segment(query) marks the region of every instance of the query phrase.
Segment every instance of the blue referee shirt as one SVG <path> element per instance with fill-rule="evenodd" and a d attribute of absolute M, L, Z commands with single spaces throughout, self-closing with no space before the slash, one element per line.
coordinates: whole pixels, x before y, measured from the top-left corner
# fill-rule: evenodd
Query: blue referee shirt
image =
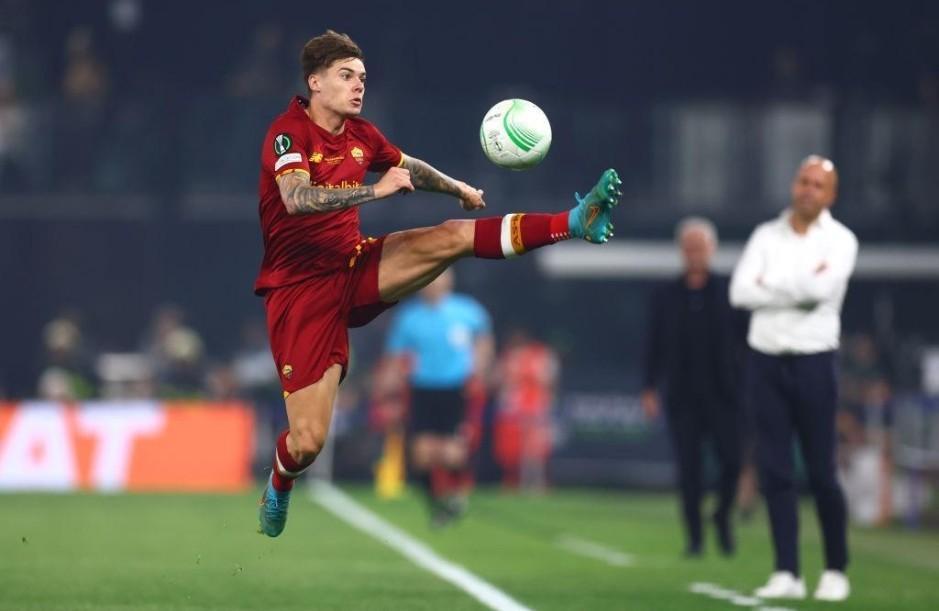
<path fill-rule="evenodd" d="M 394 320 L 387 340 L 386 351 L 393 355 L 410 354 L 414 360 L 410 381 L 414 387 L 435 389 L 459 387 L 464 384 L 473 371 L 475 341 L 481 336 L 490 333 L 491 325 L 489 316 L 483 307 L 473 298 L 458 294 L 450 294 L 433 304 L 419 297 L 403 305 Z"/>

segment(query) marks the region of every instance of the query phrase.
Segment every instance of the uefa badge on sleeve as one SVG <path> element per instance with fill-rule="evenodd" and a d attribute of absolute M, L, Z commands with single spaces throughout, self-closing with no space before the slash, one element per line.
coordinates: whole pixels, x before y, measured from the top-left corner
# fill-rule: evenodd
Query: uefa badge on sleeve
<path fill-rule="evenodd" d="M 281 133 L 274 138 L 273 147 L 275 154 L 282 155 L 288 151 L 289 151 L 292 145 L 292 141 L 289 135 L 285 133 Z"/>

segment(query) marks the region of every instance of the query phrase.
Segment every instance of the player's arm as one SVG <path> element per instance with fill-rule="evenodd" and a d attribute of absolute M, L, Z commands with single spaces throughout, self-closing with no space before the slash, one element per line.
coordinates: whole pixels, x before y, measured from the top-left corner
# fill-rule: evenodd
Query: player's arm
<path fill-rule="evenodd" d="M 436 169 L 424 161 L 407 155 L 402 154 L 402 160 L 401 167 L 407 169 L 410 173 L 412 184 L 417 189 L 448 194 L 460 199 L 462 207 L 467 210 L 474 210 L 486 206 L 482 198 L 483 190 L 478 190 L 463 182 L 452 178 Z"/>
<path fill-rule="evenodd" d="M 392 168 L 374 185 L 368 185 L 357 187 L 340 189 L 311 186 L 309 175 L 304 172 L 292 172 L 276 177 L 282 200 L 289 214 L 294 215 L 301 215 L 328 212 L 359 206 L 368 202 L 382 199 L 400 191 L 413 191 L 414 187 L 411 183 L 409 172 L 401 168 Z"/>

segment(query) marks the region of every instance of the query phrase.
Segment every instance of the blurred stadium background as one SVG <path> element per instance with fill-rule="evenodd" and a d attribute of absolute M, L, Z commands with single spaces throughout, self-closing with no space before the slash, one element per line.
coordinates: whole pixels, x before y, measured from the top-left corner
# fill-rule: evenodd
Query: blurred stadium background
<path fill-rule="evenodd" d="M 294 516 L 282 548 L 249 538 L 254 505 L 245 496 L 266 473 L 273 431 L 283 426 L 282 402 L 264 336 L 262 303 L 250 293 L 261 255 L 256 193 L 260 140 L 270 121 L 302 87 L 296 60 L 303 41 L 329 27 L 349 34 L 363 47 L 370 79 L 365 115 L 406 151 L 485 189 L 491 212 L 562 208 L 605 167 L 616 167 L 625 181 L 616 238 L 608 249 L 557 248 L 501 266 L 471 260 L 457 265 L 458 290 L 473 294 L 491 311 L 500 348 L 520 328 L 552 348 L 560 364 L 551 416 L 552 452 L 546 468 L 551 494 L 531 500 L 498 492 L 504 474 L 492 450 L 499 389 L 491 389 L 479 459 L 480 508 L 461 533 L 433 544 L 537 608 L 624 608 L 637 591 L 636 608 L 727 608 L 686 591 L 688 583 L 707 578 L 746 592 L 769 568 L 765 527 L 758 521 L 741 532 L 741 554 L 760 570 L 752 574 L 710 561 L 697 567 L 677 562 L 681 536 L 672 499 L 636 490 L 670 492 L 674 475 L 663 423 L 645 421 L 638 404 L 640 355 L 649 291 L 680 269 L 671 234 L 677 221 L 690 213 L 713 218 L 721 233 L 718 269 L 728 272 L 752 227 L 786 207 L 791 173 L 808 152 L 830 156 L 841 170 L 840 196 L 833 213 L 859 235 L 862 254 L 843 309 L 843 468 L 855 520 L 858 530 L 857 572 L 886 580 L 884 592 L 861 591 L 862 608 L 899 608 L 886 591 L 908 591 L 904 608 L 929 608 L 928 579 L 936 579 L 937 507 L 932 492 L 939 469 L 939 8 L 936 2 L 656 2 L 505 3 L 373 2 L 289 5 L 219 2 L 0 0 L 0 471 L 0 608 L 144 608 L 131 594 L 146 574 L 148 608 L 298 608 L 325 590 L 308 590 L 282 605 L 266 601 L 261 578 L 232 590 L 197 586 L 199 557 L 219 575 L 236 576 L 250 563 L 267 574 L 291 564 L 280 588 L 305 578 L 295 565 L 309 560 L 298 538 L 323 538 L 329 515 Z M 369 491 L 385 438 L 372 384 L 389 316 L 353 333 L 353 366 L 337 406 L 331 454 L 318 475 L 351 486 L 357 500 L 425 537 L 416 500 L 383 505 Z M 361 573 L 407 585 L 371 591 L 369 579 L 320 601 L 325 608 L 469 608 L 476 603 L 390 556 L 372 564 L 337 550 L 356 545 L 352 533 L 325 545 L 337 554 L 333 577 Z M 523 174 L 500 170 L 485 160 L 478 146 L 478 123 L 492 103 L 512 96 L 539 103 L 553 123 L 554 143 L 545 163 Z M 119 571 L 113 588 L 95 586 L 112 569 L 84 566 L 97 528 L 131 539 L 139 525 L 120 521 L 160 511 L 152 523 L 188 539 L 185 561 L 166 551 L 150 572 Z M 417 194 L 363 209 L 363 230 L 372 236 L 462 215 L 448 200 Z M 551 562 L 553 540 L 564 529 L 636 555 L 637 572 L 621 578 L 613 565 L 594 570 L 587 560 Z M 33 492 L 226 492 L 237 496 L 46 497 Z M 41 574 L 76 567 L 64 601 L 38 594 Z M 208 437 L 214 462 L 202 476 L 188 468 Z M 112 541 L 101 548 L 114 557 L 136 553 L 133 544 Z M 607 334 L 589 335 L 587 322 L 600 316 L 610 321 Z M 509 546 L 520 545 L 496 561 L 485 544 Z M 200 507 L 227 517 L 203 523 Z M 880 503 L 885 485 L 893 492 L 890 507 Z M 321 557 L 310 570 L 328 571 Z"/>

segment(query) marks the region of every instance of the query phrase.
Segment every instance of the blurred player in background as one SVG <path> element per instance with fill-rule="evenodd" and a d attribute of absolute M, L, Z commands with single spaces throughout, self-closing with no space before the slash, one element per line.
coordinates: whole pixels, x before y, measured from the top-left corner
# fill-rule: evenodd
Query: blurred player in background
<path fill-rule="evenodd" d="M 407 427 L 410 464 L 427 496 L 433 525 L 439 526 L 463 514 L 472 474 L 468 464 L 474 439 L 478 439 L 479 422 L 470 412 L 468 403 L 473 399 L 471 383 L 485 379 L 493 359 L 494 347 L 490 318 L 483 306 L 470 296 L 453 293 L 453 273 L 448 269 L 418 293 L 420 297 L 404 305 L 393 321 L 386 345 L 387 356 L 400 377 L 408 377 L 410 384 L 410 408 Z"/>
<path fill-rule="evenodd" d="M 735 547 L 731 521 L 731 515 L 741 463 L 739 388 L 738 338 L 742 338 L 740 316 L 731 308 L 728 298 L 728 279 L 711 271 L 711 262 L 717 247 L 717 232 L 713 224 L 705 218 L 691 217 L 680 222 L 676 230 L 676 239 L 681 251 L 684 267 L 682 275 L 655 292 L 650 304 L 650 319 L 643 364 L 644 370 L 641 403 L 647 417 L 654 418 L 661 413 L 660 384 L 665 388 L 666 416 L 676 458 L 682 511 L 687 540 L 685 554 L 691 558 L 702 554 L 701 504 L 704 492 L 703 458 L 706 440 L 710 440 L 718 460 L 719 474 L 718 499 L 713 520 L 721 553 L 731 555 Z"/>
<path fill-rule="evenodd" d="M 806 590 L 799 568 L 797 492 L 793 460 L 793 437 L 798 438 L 821 526 L 826 568 L 815 591 L 815 599 L 834 601 L 846 600 L 851 589 L 844 572 L 848 562 L 846 504 L 836 471 L 836 413 L 839 401 L 835 357 L 839 345 L 841 308 L 857 256 L 858 244 L 855 235 L 828 212 L 836 197 L 838 177 L 832 161 L 813 155 L 802 161 L 791 186 L 791 206 L 776 219 L 760 225 L 751 236 L 733 274 L 729 295 L 734 306 L 753 310 L 747 341 L 752 349 L 749 367 L 748 400 L 754 412 L 761 486 L 769 512 L 776 567 L 767 584 L 755 591 L 759 598 L 805 598 Z"/>
<path fill-rule="evenodd" d="M 551 453 L 553 438 L 551 414 L 560 367 L 558 356 L 550 346 L 533 338 L 524 329 L 518 328 L 510 334 L 498 363 L 496 375 L 498 389 L 498 407 L 493 428 L 493 454 L 501 469 L 503 486 L 537 492 L 545 491 L 547 485 L 547 463 Z"/>
<path fill-rule="evenodd" d="M 364 100 L 366 74 L 361 50 L 348 36 L 328 31 L 305 44 L 300 59 L 308 97 L 296 96 L 270 127 L 262 143 L 259 210 L 265 252 L 254 290 L 264 298 L 271 347 L 285 398 L 289 428 L 278 436 L 272 473 L 260 501 L 260 532 L 277 537 L 285 526 L 290 493 L 295 479 L 313 462 L 323 446 L 330 424 L 334 400 L 348 363 L 348 328 L 364 325 L 398 301 L 427 285 L 459 258 L 503 259 L 574 237 L 601 244 L 612 236 L 611 210 L 618 202 L 620 181 L 613 169 L 605 172 L 595 186 L 570 211 L 554 214 L 512 214 L 475 220 L 449 220 L 437 226 L 397 232 L 375 239 L 360 234 L 358 206 L 417 189 L 447 194 L 458 199 L 465 211 L 483 209 L 482 191 L 446 175 L 392 145 L 375 126 L 360 117 Z M 364 184 L 366 171 L 383 173 L 376 184 Z"/>

